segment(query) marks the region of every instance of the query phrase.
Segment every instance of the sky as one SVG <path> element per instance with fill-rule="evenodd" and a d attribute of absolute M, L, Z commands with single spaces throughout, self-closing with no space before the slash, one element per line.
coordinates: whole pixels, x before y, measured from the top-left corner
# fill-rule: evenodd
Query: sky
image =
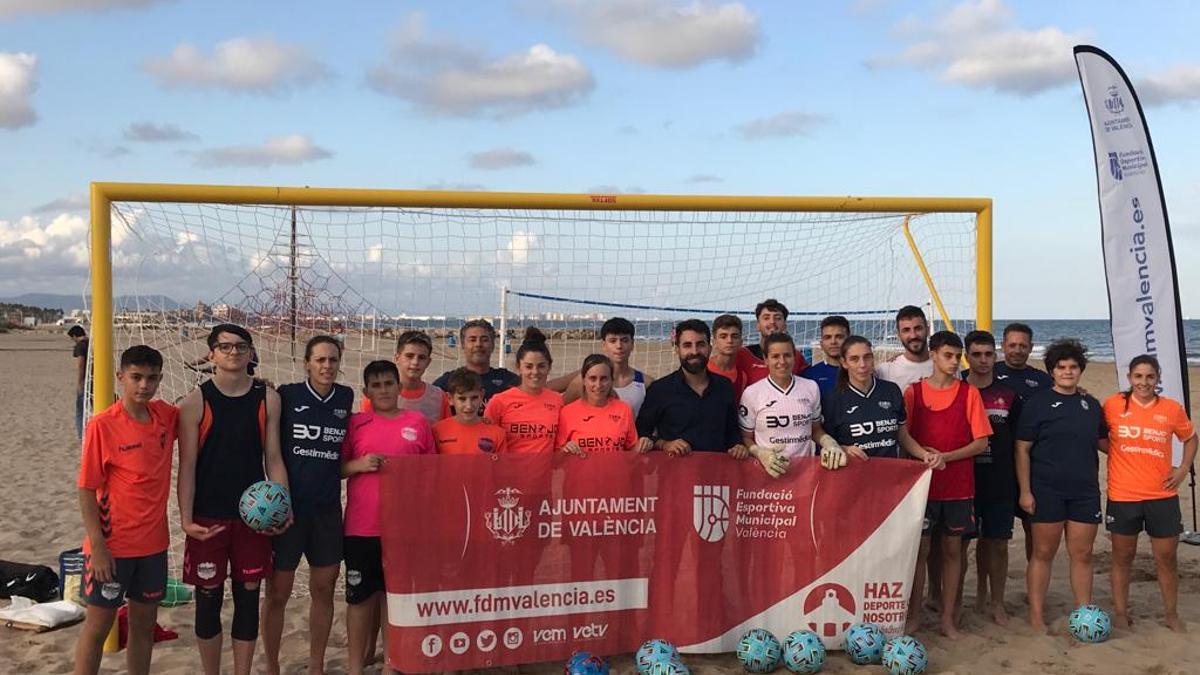
<path fill-rule="evenodd" d="M 1120 61 L 1142 97 L 1161 172 L 1176 249 L 1184 317 L 1200 317 L 1200 152 L 1200 41 L 1200 3 L 938 1 L 738 2 L 680 0 L 286 3 L 179 0 L 0 0 L 0 270 L 0 297 L 31 291 L 75 293 L 86 283 L 86 186 L 93 180 L 268 185 L 681 194 L 950 196 L 991 197 L 995 203 L 995 316 L 1009 318 L 1097 318 L 1107 316 L 1091 138 L 1070 48 L 1083 42 L 1099 46 Z"/>

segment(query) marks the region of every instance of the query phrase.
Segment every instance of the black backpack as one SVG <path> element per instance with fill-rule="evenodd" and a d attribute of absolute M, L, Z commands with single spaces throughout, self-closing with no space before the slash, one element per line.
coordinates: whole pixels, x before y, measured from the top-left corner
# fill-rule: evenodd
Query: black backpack
<path fill-rule="evenodd" d="M 57 600 L 59 596 L 58 575 L 50 568 L 46 566 L 0 561 L 0 598 L 10 598 L 14 596 L 28 597 L 36 602 L 47 602 Z"/>

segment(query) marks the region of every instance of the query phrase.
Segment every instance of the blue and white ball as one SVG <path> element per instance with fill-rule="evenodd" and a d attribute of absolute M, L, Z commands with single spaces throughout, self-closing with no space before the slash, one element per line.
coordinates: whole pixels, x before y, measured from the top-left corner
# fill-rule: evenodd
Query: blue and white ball
<path fill-rule="evenodd" d="M 856 623 L 850 627 L 846 634 L 845 652 L 852 662 L 858 665 L 866 665 L 880 663 L 882 658 L 882 650 L 888 639 L 878 625 L 871 623 Z"/>
<path fill-rule="evenodd" d="M 565 675 L 609 675 L 609 664 L 603 659 L 584 651 L 577 651 L 571 657 L 564 669 Z"/>
<path fill-rule="evenodd" d="M 670 660 L 655 661 L 645 670 L 645 675 L 690 675 L 690 669 L 678 659 Z"/>
<path fill-rule="evenodd" d="M 807 675 L 819 672 L 824 664 L 826 656 L 825 646 L 817 634 L 807 630 L 798 630 L 788 635 L 784 644 L 784 665 L 792 672 Z"/>
<path fill-rule="evenodd" d="M 292 511 L 290 496 L 287 489 L 281 484 L 273 481 L 265 480 L 254 483 L 243 492 L 239 501 L 239 513 L 246 525 L 258 532 L 278 528 L 288 521 Z"/>
<path fill-rule="evenodd" d="M 747 632 L 739 642 L 736 652 L 740 662 L 747 671 L 753 673 L 768 673 L 777 669 L 783 656 L 782 646 L 776 637 L 766 629 L 756 628 Z"/>
<path fill-rule="evenodd" d="M 679 653 L 675 646 L 666 640 L 658 639 L 652 639 L 643 643 L 638 650 L 635 657 L 635 664 L 639 674 L 645 675 L 648 669 L 653 663 L 679 661 Z"/>
<path fill-rule="evenodd" d="M 1112 627 L 1110 615 L 1100 607 L 1090 604 L 1086 604 L 1076 608 L 1069 616 L 1069 632 L 1079 641 L 1089 643 L 1102 643 L 1110 637 Z"/>
<path fill-rule="evenodd" d="M 882 664 L 891 675 L 920 675 L 925 672 L 928 666 L 928 654 L 924 645 L 918 640 L 911 636 L 902 636 L 889 640 L 883 652 Z"/>

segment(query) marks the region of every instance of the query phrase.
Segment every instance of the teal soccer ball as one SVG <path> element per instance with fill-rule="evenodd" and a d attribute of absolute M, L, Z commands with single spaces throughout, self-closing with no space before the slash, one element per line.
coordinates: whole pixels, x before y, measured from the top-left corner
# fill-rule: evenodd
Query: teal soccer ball
<path fill-rule="evenodd" d="M 1102 643 L 1110 637 L 1112 628 L 1110 616 L 1101 608 L 1095 605 L 1087 604 L 1076 608 L 1069 616 L 1069 631 L 1077 640 L 1087 643 Z"/>
<path fill-rule="evenodd" d="M 258 532 L 274 529 L 283 525 L 291 515 L 292 507 L 289 493 L 283 485 L 269 480 L 255 482 L 243 492 L 239 501 L 239 513 L 246 525 Z"/>
<path fill-rule="evenodd" d="M 890 675 L 920 675 L 925 672 L 928 666 L 928 655 L 925 646 L 916 638 L 909 636 L 900 636 L 889 641 L 883 652 L 882 664 L 886 668 Z"/>
<path fill-rule="evenodd" d="M 653 663 L 679 661 L 680 657 L 676 647 L 667 641 L 660 639 L 652 639 L 643 643 L 638 650 L 635 657 L 635 664 L 639 675 L 645 675 Z"/>
<path fill-rule="evenodd" d="M 783 656 L 782 646 L 776 637 L 767 630 L 760 628 L 755 628 L 746 633 L 739 642 L 736 652 L 740 662 L 747 671 L 753 673 L 768 673 L 777 669 Z"/>
<path fill-rule="evenodd" d="M 846 634 L 845 652 L 852 662 L 858 665 L 866 665 L 880 663 L 882 658 L 882 651 L 887 639 L 882 630 L 874 623 L 856 623 L 850 627 Z"/>
<path fill-rule="evenodd" d="M 817 634 L 807 630 L 799 630 L 787 635 L 784 646 L 784 663 L 791 672 L 803 675 L 809 675 L 819 672 L 824 664 L 826 656 L 825 646 Z"/>

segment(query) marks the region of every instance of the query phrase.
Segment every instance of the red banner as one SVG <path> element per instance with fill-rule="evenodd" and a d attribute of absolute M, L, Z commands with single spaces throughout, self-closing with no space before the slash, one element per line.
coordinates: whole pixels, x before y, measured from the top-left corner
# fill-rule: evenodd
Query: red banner
<path fill-rule="evenodd" d="M 531 455 L 421 456 L 395 459 L 384 466 L 382 511 L 384 563 L 388 606 L 388 662 L 405 673 L 454 670 L 564 659 L 579 648 L 601 655 L 632 652 L 647 638 L 664 638 L 693 653 L 730 652 L 747 629 L 762 626 L 781 636 L 801 628 L 816 631 L 831 649 L 842 648 L 844 630 L 857 621 L 875 621 L 891 636 L 902 632 L 930 478 L 920 462 L 874 459 L 831 472 L 821 469 L 815 459 L 796 459 L 785 477 L 771 480 L 754 460 L 737 461 L 720 454 L 696 453 L 685 458 L 627 453 L 598 454 L 582 459 L 557 453 Z"/>

